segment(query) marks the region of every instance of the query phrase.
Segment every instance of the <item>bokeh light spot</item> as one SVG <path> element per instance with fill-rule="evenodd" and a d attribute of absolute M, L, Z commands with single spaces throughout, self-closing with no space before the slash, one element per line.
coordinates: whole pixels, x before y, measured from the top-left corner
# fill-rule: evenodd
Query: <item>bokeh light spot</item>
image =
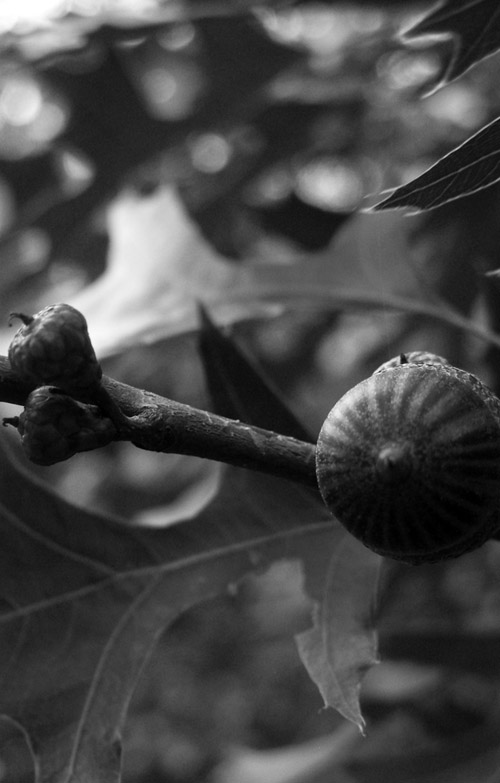
<path fill-rule="evenodd" d="M 0 94 L 0 115 L 7 122 L 15 126 L 22 126 L 30 124 L 36 119 L 42 108 L 43 99 L 41 89 L 33 80 L 20 76 L 11 76 L 4 84 Z"/>
<path fill-rule="evenodd" d="M 295 188 L 298 194 L 304 201 L 322 208 L 338 211 L 350 211 L 356 208 L 364 195 L 364 184 L 361 176 L 353 166 L 337 158 L 324 158 L 309 162 L 300 168 L 296 175 L 296 181 Z"/>
<path fill-rule="evenodd" d="M 195 168 L 205 173 L 216 173 L 225 168 L 231 157 L 232 150 L 230 145 L 225 138 L 217 134 L 207 133 L 199 136 L 190 143 L 190 150 L 192 163 Z"/>

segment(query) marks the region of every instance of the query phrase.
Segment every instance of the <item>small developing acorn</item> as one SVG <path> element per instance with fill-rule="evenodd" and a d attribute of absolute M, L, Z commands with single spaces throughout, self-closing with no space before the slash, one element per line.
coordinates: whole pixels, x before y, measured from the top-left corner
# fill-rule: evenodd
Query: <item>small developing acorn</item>
<path fill-rule="evenodd" d="M 317 448 L 317 479 L 324 502 L 342 524 L 369 548 L 382 555 L 413 564 L 431 563 L 460 555 L 482 545 L 500 526 L 500 401 L 478 378 L 448 364 L 440 357 L 426 356 L 422 363 L 410 355 L 402 360 L 392 360 L 344 395 L 331 411 L 320 432 Z"/>
<path fill-rule="evenodd" d="M 89 337 L 86 319 L 78 310 L 67 304 L 60 303 L 46 307 L 34 316 L 28 316 L 21 313 L 10 313 L 9 324 L 13 318 L 20 318 L 24 324 L 16 333 L 9 347 L 8 356 L 12 368 L 22 380 L 35 386 L 46 384 L 56 386 L 75 396 L 89 398 L 99 386 L 102 375 L 102 370 L 97 360 Z"/>
<path fill-rule="evenodd" d="M 18 417 L 12 419 L 6 418 L 3 423 L 17 425 L 25 455 L 33 462 L 40 465 L 48 466 L 67 459 L 79 452 L 90 450 L 106 445 L 115 439 L 117 432 L 111 420 L 103 415 L 97 406 L 78 402 L 60 389 L 50 386 L 40 386 L 28 396 L 23 413 Z"/>
<path fill-rule="evenodd" d="M 405 364 L 423 363 L 434 364 L 449 365 L 448 360 L 443 357 L 433 353 L 422 351 L 415 351 L 407 353 L 402 353 L 398 356 L 392 358 L 384 363 L 375 370 L 373 374 Z"/>

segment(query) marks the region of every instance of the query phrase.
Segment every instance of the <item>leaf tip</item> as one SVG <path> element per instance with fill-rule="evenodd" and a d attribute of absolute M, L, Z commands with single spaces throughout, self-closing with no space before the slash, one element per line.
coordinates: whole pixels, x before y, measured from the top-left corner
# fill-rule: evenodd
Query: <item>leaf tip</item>
<path fill-rule="evenodd" d="M 360 207 L 359 212 L 362 214 L 373 214 L 378 211 L 381 211 L 383 203 L 394 193 L 394 189 L 389 189 L 376 193 L 368 194 L 363 201 L 363 206 Z"/>
<path fill-rule="evenodd" d="M 433 96 L 442 89 L 449 84 L 449 80 L 445 74 L 437 79 L 435 83 L 427 89 L 423 90 L 420 96 L 422 100 L 429 98 Z"/>
<path fill-rule="evenodd" d="M 196 307 L 200 324 L 200 328 L 204 328 L 208 327 L 213 326 L 213 322 L 209 314 L 206 304 L 200 300 L 197 300 Z"/>
<path fill-rule="evenodd" d="M 401 203 L 398 193 L 399 188 L 395 188 L 380 192 L 378 195 L 384 197 L 372 204 L 368 204 L 359 211 L 363 214 L 373 214 L 384 211 L 401 211 L 406 210 L 405 214 L 410 215 L 418 214 L 421 210 L 416 207 L 412 207 L 411 211 L 407 211 L 410 205 L 407 203 Z"/>
<path fill-rule="evenodd" d="M 446 5 L 447 0 L 439 0 L 434 6 L 418 14 L 403 27 L 399 33 L 399 39 L 404 42 L 408 42 L 425 39 L 432 40 L 448 40 L 454 37 L 455 33 L 451 30 L 436 30 L 433 24 L 433 20 L 436 14 L 442 7 Z"/>

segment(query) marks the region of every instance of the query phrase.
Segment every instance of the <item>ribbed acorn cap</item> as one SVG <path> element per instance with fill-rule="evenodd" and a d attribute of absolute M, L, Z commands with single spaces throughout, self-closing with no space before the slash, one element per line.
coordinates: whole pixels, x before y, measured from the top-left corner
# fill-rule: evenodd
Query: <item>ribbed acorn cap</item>
<path fill-rule="evenodd" d="M 498 527 L 500 506 L 500 402 L 475 376 L 448 365 L 428 364 L 403 364 L 376 373 L 345 394 L 330 412 L 319 435 L 317 450 L 317 478 L 325 504 L 344 526 L 367 546 L 380 554 L 411 563 L 432 562 L 459 555 L 484 543 Z"/>

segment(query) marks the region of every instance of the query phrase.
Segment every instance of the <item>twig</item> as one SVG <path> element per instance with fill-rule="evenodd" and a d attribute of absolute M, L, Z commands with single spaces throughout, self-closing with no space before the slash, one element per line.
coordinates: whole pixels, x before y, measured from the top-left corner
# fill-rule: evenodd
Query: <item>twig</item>
<path fill-rule="evenodd" d="M 259 471 L 317 488 L 315 468 L 315 445 L 290 437 L 201 410 L 128 385 L 103 375 L 102 383 L 105 391 L 111 400 L 124 415 L 119 421 L 114 420 L 118 427 L 116 440 L 129 441 L 140 448 L 152 451 L 183 454 L 219 461 L 236 466 Z M 0 400 L 23 405 L 32 388 L 22 383 L 12 371 L 7 357 L 0 357 Z"/>
<path fill-rule="evenodd" d="M 126 385 L 106 376 L 102 382 L 108 392 L 129 419 L 129 425 L 120 429 L 119 439 L 129 440 L 138 447 L 153 451 L 183 454 L 211 459 L 285 478 L 317 488 L 315 465 L 315 445 L 235 420 L 224 417 Z"/>

